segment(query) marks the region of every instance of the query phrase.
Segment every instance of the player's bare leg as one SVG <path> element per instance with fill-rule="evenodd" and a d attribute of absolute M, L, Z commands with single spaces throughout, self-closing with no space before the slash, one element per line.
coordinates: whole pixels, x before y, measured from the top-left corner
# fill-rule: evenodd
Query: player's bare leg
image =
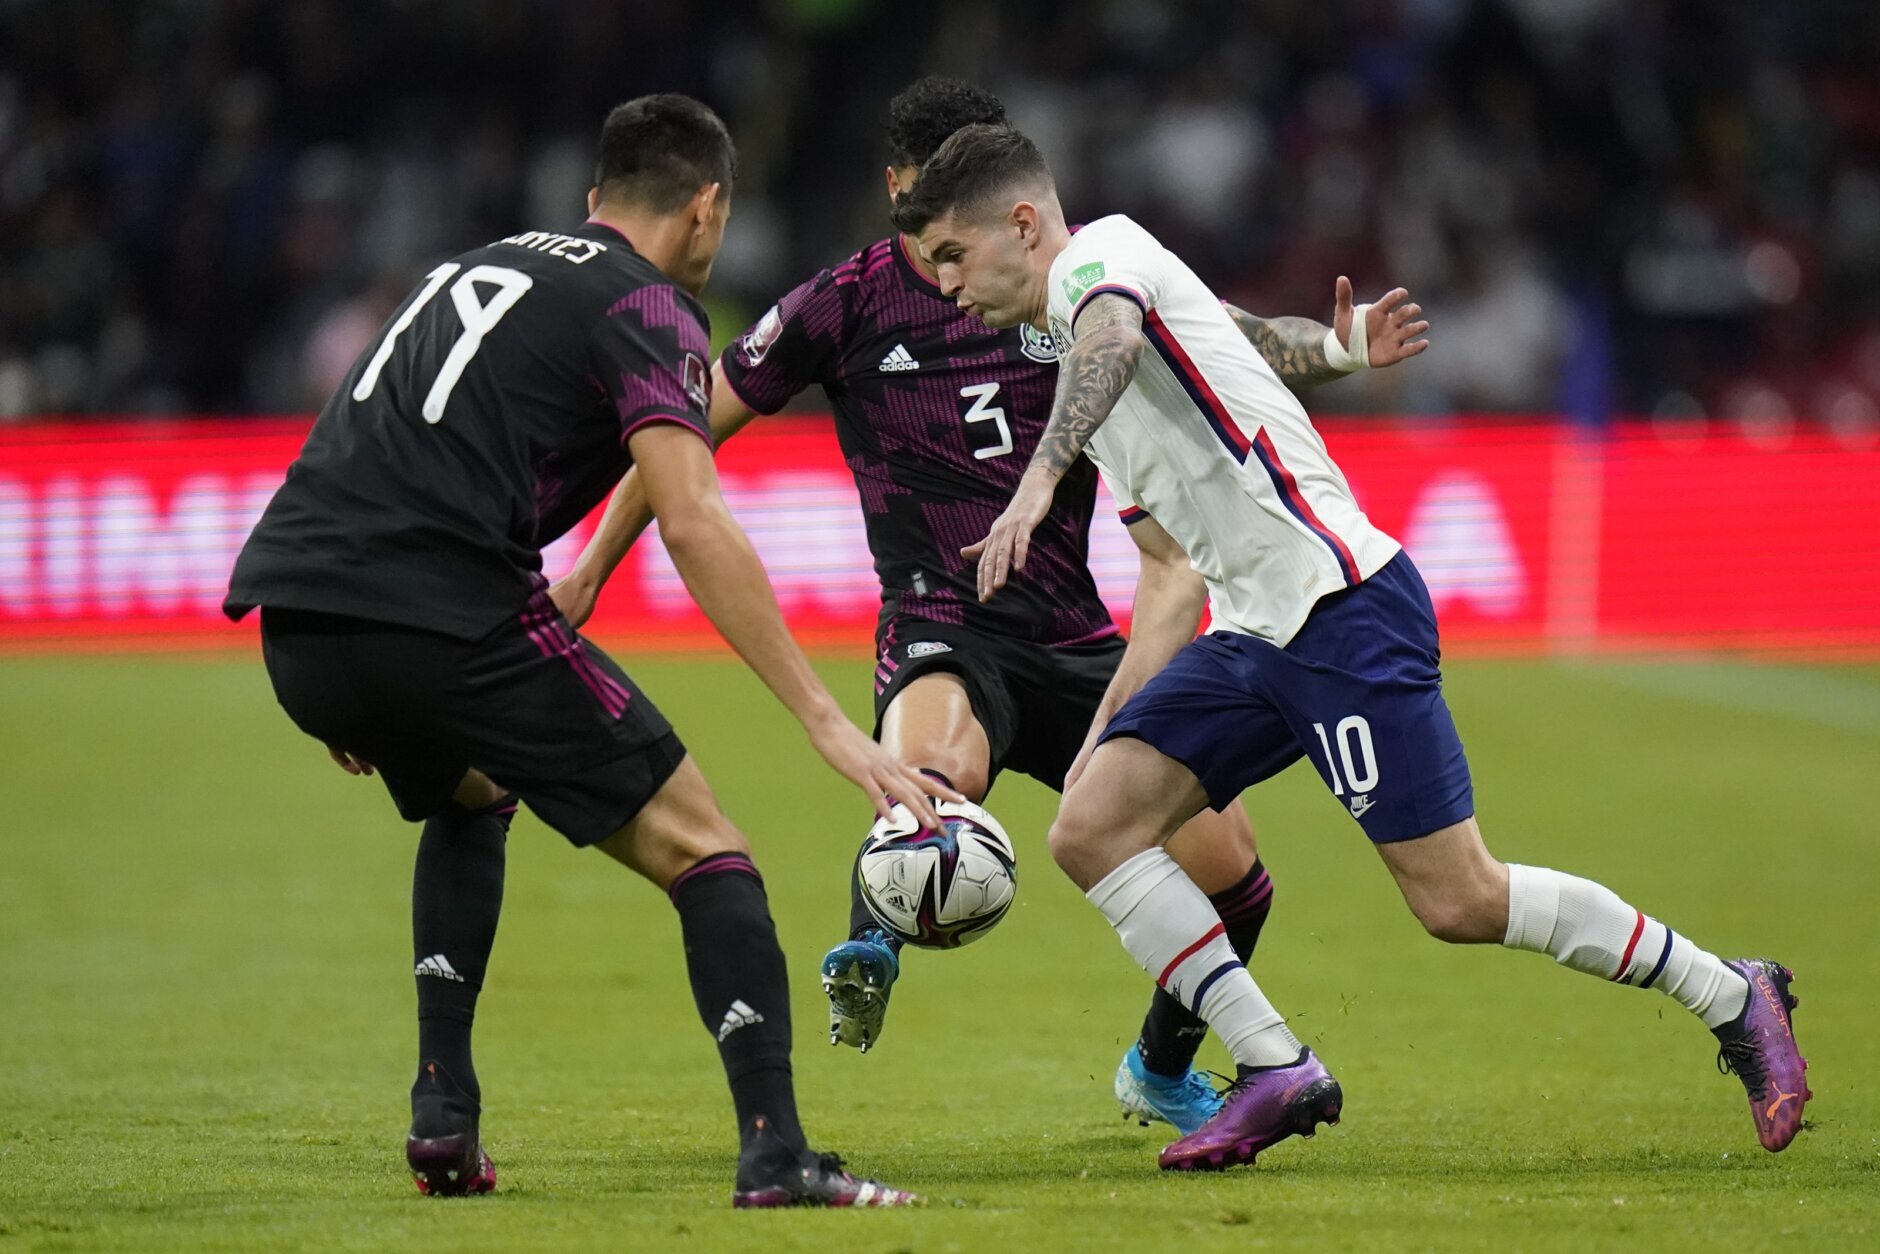
<path fill-rule="evenodd" d="M 892 1206 L 918 1200 L 911 1194 L 847 1175 L 835 1157 L 809 1150 L 798 1119 L 790 1063 L 790 1015 L 786 964 L 747 840 L 726 818 L 694 760 L 688 755 L 634 819 L 596 847 L 666 891 L 680 916 L 689 976 L 700 1018 L 717 1041 L 737 1115 L 741 1146 L 733 1206 L 767 1207 L 791 1205 Z"/>
<path fill-rule="evenodd" d="M 448 806 L 425 822 L 414 869 L 412 924 L 419 1035 L 419 1072 L 411 1092 L 412 1123 L 407 1138 L 407 1159 L 419 1191 L 434 1197 L 487 1193 L 496 1188 L 496 1169 L 480 1142 L 480 1087 L 472 1061 L 471 1038 L 475 1009 L 486 972 L 501 907 L 508 827 L 515 810 L 514 799 L 482 773 L 471 769 L 457 787 Z"/>
<path fill-rule="evenodd" d="M 1251 1161 L 1260 1151 L 1294 1134 L 1310 1135 L 1319 1123 L 1336 1122 L 1342 1109 L 1342 1090 L 1318 1060 L 1298 1042 L 1235 955 L 1219 915 L 1208 898 L 1162 847 L 1179 827 L 1208 803 L 1200 784 L 1189 769 L 1137 739 L 1124 737 L 1104 742 L 1067 795 L 1049 837 L 1053 857 L 1117 931 L 1123 945 L 1160 986 L 1210 1024 L 1236 1061 L 1238 1077 L 1224 1095 L 1222 1110 L 1200 1128 L 1165 1148 L 1159 1159 L 1164 1169 L 1210 1169 Z"/>
<path fill-rule="evenodd" d="M 915 679 L 898 692 L 882 717 L 880 741 L 890 753 L 920 769 L 942 775 L 972 801 L 982 801 L 989 787 L 990 749 L 987 734 L 973 713 L 965 683 L 958 674 L 934 670 Z"/>
<path fill-rule="evenodd" d="M 1218 1111 L 1222 1101 L 1208 1075 L 1193 1068 L 1195 1055 L 1207 1031 L 1207 1023 L 1160 987 L 1155 989 L 1138 1037 L 1120 1060 L 1113 1079 L 1113 1093 L 1126 1116 L 1147 1125 L 1154 1119 L 1171 1124 L 1183 1135 L 1195 1131 Z M 1252 827 L 1244 808 L 1237 803 L 1220 812 L 1205 808 L 1186 823 L 1166 842 L 1168 852 L 1210 900 L 1221 917 L 1228 940 L 1243 963 L 1249 962 L 1271 908 L 1272 883 L 1258 857 Z"/>
<path fill-rule="evenodd" d="M 908 682 L 894 697 L 883 714 L 880 741 L 897 758 L 948 783 L 976 803 L 983 799 L 989 787 L 991 751 L 986 732 L 974 715 L 963 679 L 952 672 L 931 671 Z M 856 873 L 850 879 L 851 911 L 849 938 L 826 953 L 821 965 L 822 986 L 830 1001 L 830 1044 L 846 1044 L 866 1052 L 880 1039 L 891 989 L 898 976 L 900 942 L 877 924 L 863 903 Z"/>
<path fill-rule="evenodd" d="M 1662 991 L 1697 1016 L 1720 1040 L 1719 1066 L 1738 1075 L 1745 1086 L 1761 1144 L 1773 1152 L 1785 1148 L 1802 1128 L 1804 1106 L 1811 1095 L 1789 1015 L 1797 1003 L 1789 989 L 1792 973 L 1769 959 L 1720 960 L 1592 881 L 1548 869 L 1500 863 L 1487 850 L 1474 817 L 1425 836 L 1377 846 L 1412 911 L 1434 937 L 1457 943 L 1493 943 L 1550 955 L 1562 965 L 1612 981 Z"/>

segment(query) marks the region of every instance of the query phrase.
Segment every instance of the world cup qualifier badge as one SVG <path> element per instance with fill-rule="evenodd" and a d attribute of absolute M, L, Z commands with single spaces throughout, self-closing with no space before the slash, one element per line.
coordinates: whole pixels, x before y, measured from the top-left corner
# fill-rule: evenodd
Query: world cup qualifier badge
<path fill-rule="evenodd" d="M 698 354 L 687 352 L 684 366 L 683 386 L 688 397 L 700 413 L 708 413 L 710 406 L 710 374 L 702 358 Z"/>
<path fill-rule="evenodd" d="M 761 364 L 781 332 L 783 325 L 779 307 L 773 305 L 763 316 L 739 341 L 739 353 L 745 365 L 753 368 Z"/>
<path fill-rule="evenodd" d="M 1106 265 L 1101 261 L 1093 261 L 1078 267 L 1063 281 L 1063 287 L 1067 301 L 1074 307 L 1082 296 L 1106 277 Z"/>
<path fill-rule="evenodd" d="M 1027 322 L 1020 325 L 1021 341 L 1021 350 L 1026 358 L 1040 363 L 1049 364 L 1058 361 L 1059 354 L 1054 338 L 1048 334 L 1040 331 Z"/>
<path fill-rule="evenodd" d="M 951 652 L 950 646 L 946 643 L 934 641 L 923 641 L 909 644 L 905 650 L 907 658 L 911 659 Z"/>

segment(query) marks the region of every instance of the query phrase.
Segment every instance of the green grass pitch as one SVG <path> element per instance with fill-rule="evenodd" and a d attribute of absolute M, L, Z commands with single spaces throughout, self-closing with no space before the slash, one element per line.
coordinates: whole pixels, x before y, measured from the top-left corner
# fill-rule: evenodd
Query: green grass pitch
<path fill-rule="evenodd" d="M 1020 846 L 1020 901 L 996 934 L 959 953 L 910 955 L 881 1046 L 867 1057 L 827 1047 L 814 963 L 843 927 L 848 860 L 865 824 L 858 799 L 819 763 L 752 677 L 725 660 L 625 659 L 686 737 L 732 817 L 754 837 L 792 969 L 801 1104 L 816 1143 L 932 1199 L 920 1212 L 738 1214 L 728 1209 L 733 1127 L 714 1052 L 690 1005 L 673 914 L 658 892 L 524 817 L 512 837 L 507 905 L 480 1020 L 479 1065 L 502 1188 L 494 1198 L 434 1202 L 414 1193 L 399 1154 L 413 1054 L 406 894 L 415 832 L 396 820 L 376 782 L 347 779 L 275 709 L 257 659 L 102 658 L 0 661 L 0 1250 L 447 1249 L 927 1251 L 1880 1248 L 1880 1022 L 1873 1007 L 1880 858 L 1880 669 L 1486 661 L 1454 665 L 1449 692 L 1471 754 L 1484 830 L 1500 855 L 1589 874 L 1721 953 L 1771 953 L 1798 970 L 1800 1038 L 1813 1063 L 1814 1127 L 1781 1157 L 1758 1148 L 1736 1080 L 1715 1073 L 1711 1038 L 1665 997 L 1606 986 L 1522 953 L 1447 947 L 1421 936 L 1356 827 L 1299 767 L 1250 796 L 1278 896 L 1255 973 L 1346 1086 L 1344 1124 L 1224 1176 L 1163 1176 L 1153 1166 L 1161 1135 L 1123 1122 L 1109 1096 L 1110 1074 L 1137 1025 L 1150 985 L 1042 851 L 1053 796 L 1014 777 L 991 800 Z M 867 669 L 856 660 L 825 663 L 831 682 L 860 705 Z"/>

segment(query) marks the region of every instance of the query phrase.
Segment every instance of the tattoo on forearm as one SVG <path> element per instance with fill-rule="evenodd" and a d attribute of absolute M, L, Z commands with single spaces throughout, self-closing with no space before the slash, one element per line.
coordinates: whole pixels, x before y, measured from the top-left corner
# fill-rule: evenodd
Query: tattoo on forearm
<path fill-rule="evenodd" d="M 1050 471 L 1055 477 L 1068 470 L 1109 415 L 1135 375 L 1143 346 L 1141 309 L 1121 296 L 1097 296 L 1078 317 L 1077 341 L 1061 363 L 1051 417 L 1029 465 Z"/>
<path fill-rule="evenodd" d="M 1324 353 L 1324 340 L 1328 327 L 1311 319 L 1300 317 L 1261 318 L 1228 304 L 1226 310 L 1239 329 L 1289 388 L 1308 387 L 1344 377 L 1343 373 L 1330 365 Z"/>

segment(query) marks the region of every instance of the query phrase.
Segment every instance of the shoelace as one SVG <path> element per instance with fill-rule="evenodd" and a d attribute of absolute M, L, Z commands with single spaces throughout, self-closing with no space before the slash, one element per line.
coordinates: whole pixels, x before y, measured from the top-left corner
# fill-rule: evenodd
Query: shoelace
<path fill-rule="evenodd" d="M 1230 1077 L 1218 1072 L 1209 1072 L 1217 1079 L 1224 1082 L 1224 1087 L 1215 1088 L 1216 1095 L 1224 1102 L 1245 1088 L 1250 1086 L 1262 1073 L 1257 1072 L 1242 1076 Z"/>
<path fill-rule="evenodd" d="M 1208 1076 L 1213 1075 L 1217 1079 L 1224 1081 L 1228 1078 L 1212 1072 L 1206 1073 L 1191 1070 L 1186 1077 L 1182 1087 L 1191 1100 L 1210 1099 L 1218 1099 L 1224 1096 L 1225 1091 L 1209 1080 Z"/>
<path fill-rule="evenodd" d="M 1746 1036 L 1722 1043 L 1717 1056 L 1717 1065 L 1720 1073 L 1737 1075 L 1744 1083 L 1751 1097 L 1760 1100 L 1765 1093 L 1767 1080 L 1766 1073 L 1751 1039 Z"/>
<path fill-rule="evenodd" d="M 844 1160 L 839 1154 L 831 1152 L 818 1153 L 818 1163 L 824 1174 L 843 1175 L 847 1174 Z"/>

